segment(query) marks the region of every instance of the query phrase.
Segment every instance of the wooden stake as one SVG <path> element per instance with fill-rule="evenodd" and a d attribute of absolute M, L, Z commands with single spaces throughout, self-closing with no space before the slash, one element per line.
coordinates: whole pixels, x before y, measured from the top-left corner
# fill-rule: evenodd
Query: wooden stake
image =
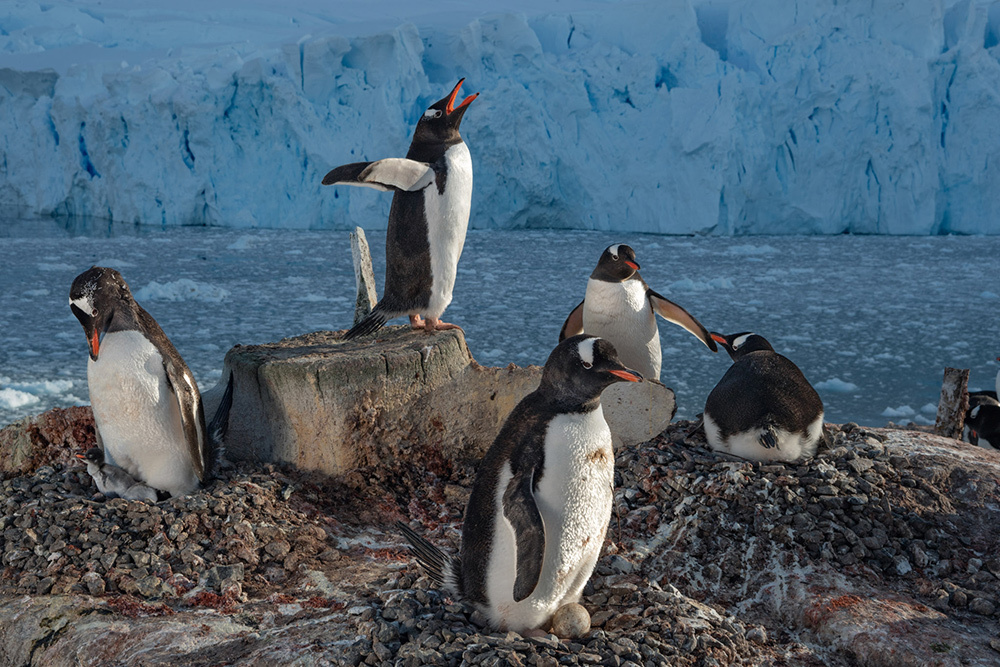
<path fill-rule="evenodd" d="M 968 393 L 967 388 L 970 371 L 966 369 L 957 369 L 946 366 L 936 420 L 935 431 L 938 435 L 962 440 L 965 416 L 968 410 Z"/>
<path fill-rule="evenodd" d="M 357 289 L 356 304 L 353 324 L 357 324 L 368 315 L 377 303 L 377 296 L 372 261 L 369 247 L 363 228 L 357 227 L 350 235 L 352 255 Z"/>

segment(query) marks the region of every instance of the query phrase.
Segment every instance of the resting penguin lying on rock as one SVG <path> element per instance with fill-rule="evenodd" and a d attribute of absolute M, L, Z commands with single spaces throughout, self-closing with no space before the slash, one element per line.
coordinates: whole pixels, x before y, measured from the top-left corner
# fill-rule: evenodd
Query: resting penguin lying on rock
<path fill-rule="evenodd" d="M 155 503 L 159 499 L 156 490 L 136 480 L 122 469 L 106 462 L 102 451 L 96 447 L 92 447 L 85 455 L 77 454 L 77 458 L 85 461 L 88 472 L 93 479 L 99 491 L 107 497 L 120 497 L 132 500 L 144 500 Z"/>
<path fill-rule="evenodd" d="M 122 470 L 137 481 L 174 496 L 188 494 L 209 479 L 226 429 L 232 398 L 232 376 L 210 428 L 206 430 L 200 393 L 190 370 L 156 321 L 135 300 L 121 274 L 114 269 L 96 266 L 77 276 L 72 285 L 69 298 L 71 310 L 83 326 L 89 347 L 88 384 L 97 433 L 97 443 L 107 463 Z"/>
<path fill-rule="evenodd" d="M 1000 404 L 992 391 L 969 392 L 969 407 L 964 422 L 967 441 L 974 445 L 996 449 L 1000 449 Z"/>
<path fill-rule="evenodd" d="M 813 457 L 820 439 L 826 437 L 823 426 L 823 406 L 820 397 L 795 364 L 775 351 L 766 339 L 753 333 L 745 332 L 726 336 L 712 332 L 712 338 L 724 347 L 734 362 L 709 395 L 704 409 L 704 423 L 708 444 L 714 449 L 752 460 L 770 460 L 793 461 Z"/>
<path fill-rule="evenodd" d="M 612 507 L 614 460 L 610 430 L 604 418 L 600 400 L 601 392 L 615 381 L 640 382 L 641 376 L 623 365 L 609 341 L 580 334 L 560 342 L 545 363 L 540 387 L 517 404 L 481 463 L 465 513 L 460 558 L 449 557 L 402 523 L 398 526 L 410 542 L 419 562 L 438 584 L 477 607 L 495 627 L 525 634 L 547 630 L 560 607 L 578 602 L 602 549 Z"/>

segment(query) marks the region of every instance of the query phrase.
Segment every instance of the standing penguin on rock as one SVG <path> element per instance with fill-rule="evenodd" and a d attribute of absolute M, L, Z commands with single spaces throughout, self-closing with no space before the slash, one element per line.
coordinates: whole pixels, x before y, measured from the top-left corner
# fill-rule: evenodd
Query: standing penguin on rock
<path fill-rule="evenodd" d="M 458 328 L 439 319 L 451 301 L 459 259 L 463 249 L 471 206 L 473 174 L 470 153 L 459 132 L 460 121 L 478 93 L 471 95 L 456 107 L 454 103 L 464 80 L 462 78 L 447 97 L 429 106 L 418 122 L 406 157 L 347 164 L 331 170 L 322 181 L 323 185 L 344 184 L 394 191 L 386 238 L 386 276 L 383 296 L 369 315 L 346 333 L 347 339 L 377 331 L 389 320 L 404 315 L 409 316 L 411 326 L 429 331 Z"/>
<path fill-rule="evenodd" d="M 624 366 L 609 341 L 580 334 L 561 342 L 547 358 L 539 388 L 517 404 L 481 463 L 465 513 L 460 558 L 447 556 L 404 524 L 398 524 L 412 546 L 419 561 L 437 583 L 478 608 L 493 626 L 525 634 L 547 630 L 555 612 L 565 605 L 577 603 L 597 561 L 610 518 L 613 495 L 614 459 L 611 436 L 600 402 L 601 392 L 616 381 L 640 382 L 642 376 Z"/>
<path fill-rule="evenodd" d="M 158 324 L 134 299 L 127 284 L 117 270 L 96 266 L 77 276 L 72 285 L 69 298 L 71 310 L 83 326 L 89 347 L 88 376 L 89 393 L 97 431 L 97 442 L 106 463 L 119 468 L 137 481 L 174 496 L 190 493 L 210 478 L 221 439 L 225 432 L 232 399 L 232 377 L 210 427 L 206 430 L 200 393 L 190 370 Z"/>
<path fill-rule="evenodd" d="M 711 337 L 724 347 L 734 362 L 709 395 L 706 404 L 703 417 L 708 444 L 713 449 L 753 460 L 795 461 L 812 457 L 816 452 L 820 439 L 826 439 L 823 424 L 823 404 L 818 394 L 795 364 L 775 351 L 765 337 L 749 332 L 727 335 L 712 332 Z"/>
<path fill-rule="evenodd" d="M 559 339 L 583 333 L 602 337 L 611 342 L 626 365 L 637 370 L 647 379 L 660 380 L 662 354 L 656 318 L 657 314 L 692 333 L 715 353 L 718 348 L 705 328 L 682 307 L 670 301 L 650 288 L 641 277 L 634 250 L 626 244 L 613 244 L 604 251 L 589 279 L 584 300 L 570 313 L 563 325 Z"/>

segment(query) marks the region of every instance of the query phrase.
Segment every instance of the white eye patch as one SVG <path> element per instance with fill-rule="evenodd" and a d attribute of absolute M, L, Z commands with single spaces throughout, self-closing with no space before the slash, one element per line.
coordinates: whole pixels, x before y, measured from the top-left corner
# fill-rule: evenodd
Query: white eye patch
<path fill-rule="evenodd" d="M 95 310 L 90 296 L 85 295 L 76 299 L 70 299 L 69 304 L 75 306 L 85 314 L 92 315 Z"/>
<path fill-rule="evenodd" d="M 980 410 L 980 406 L 976 405 L 972 410 L 969 415 L 970 419 L 975 419 L 977 416 Z"/>
<path fill-rule="evenodd" d="M 620 244 L 613 244 L 615 245 L 609 246 L 608 250 L 612 255 L 614 260 L 618 261 L 619 257 L 619 251 Z"/>
<path fill-rule="evenodd" d="M 582 341 L 578 344 L 578 353 L 584 366 L 588 368 L 592 367 L 594 360 L 594 344 L 597 338 L 589 338 Z"/>
<path fill-rule="evenodd" d="M 423 114 L 424 118 L 437 118 L 441 116 L 442 112 L 437 109 L 429 109 Z"/>
<path fill-rule="evenodd" d="M 734 340 L 732 346 L 733 350 L 735 350 L 742 346 L 750 336 L 754 334 L 746 334 L 741 336 Z"/>

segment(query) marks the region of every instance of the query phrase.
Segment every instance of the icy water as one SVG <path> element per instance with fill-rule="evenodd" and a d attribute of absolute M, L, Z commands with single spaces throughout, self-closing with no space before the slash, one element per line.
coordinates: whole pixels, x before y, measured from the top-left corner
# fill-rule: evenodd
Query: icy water
<path fill-rule="evenodd" d="M 776 350 L 794 360 L 823 396 L 828 421 L 882 425 L 889 421 L 933 421 L 944 366 L 971 368 L 972 388 L 993 388 L 1000 346 L 997 330 L 1000 307 L 1000 237 L 682 237 L 555 230 L 541 231 L 470 231 L 460 265 L 454 300 L 444 319 L 462 325 L 474 357 L 484 365 L 542 364 L 556 342 L 564 317 L 582 298 L 588 277 L 602 250 L 613 242 L 633 245 L 645 279 L 654 288 L 686 308 L 711 330 L 727 333 L 751 330 L 769 338 Z M 68 231 L 51 222 L 0 222 L 0 328 L 0 424 L 53 407 L 86 403 L 86 341 L 66 302 L 73 277 L 95 263 L 120 269 L 142 305 L 156 318 L 193 370 L 203 390 L 218 382 L 225 353 L 233 344 L 263 343 L 316 330 L 346 328 L 352 319 L 354 284 L 348 233 L 340 231 L 170 229 L 101 226 Z M 714 355 L 686 331 L 660 320 L 664 382 L 678 393 L 678 417 L 693 417 L 731 362 L 724 353 Z M 384 259 L 383 232 L 369 233 L 380 286 Z"/>

